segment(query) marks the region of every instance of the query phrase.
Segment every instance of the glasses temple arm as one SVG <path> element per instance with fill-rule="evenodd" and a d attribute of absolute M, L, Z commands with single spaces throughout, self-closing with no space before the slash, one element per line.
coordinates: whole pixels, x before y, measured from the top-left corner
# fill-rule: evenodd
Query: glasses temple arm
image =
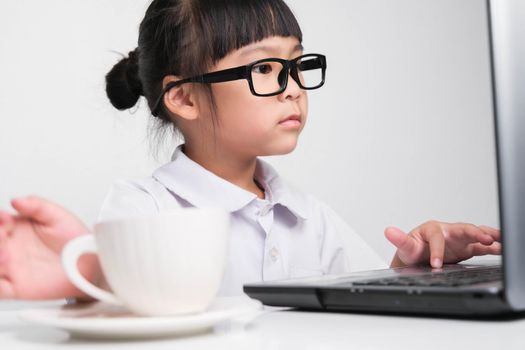
<path fill-rule="evenodd" d="M 208 73 L 201 76 L 195 77 L 191 79 L 192 82 L 201 83 L 214 83 L 232 81 L 241 79 L 245 79 L 247 76 L 247 66 L 241 66 L 237 67 L 228 69 L 215 72 Z"/>
<path fill-rule="evenodd" d="M 230 81 L 242 79 L 246 78 L 247 74 L 247 66 L 242 66 L 233 68 L 215 72 L 213 72 L 202 75 L 184 79 L 168 83 L 158 98 L 153 106 L 152 111 L 153 116 L 157 116 L 159 107 L 162 100 L 164 96 L 168 91 L 177 86 L 186 83 L 214 83 Z"/>

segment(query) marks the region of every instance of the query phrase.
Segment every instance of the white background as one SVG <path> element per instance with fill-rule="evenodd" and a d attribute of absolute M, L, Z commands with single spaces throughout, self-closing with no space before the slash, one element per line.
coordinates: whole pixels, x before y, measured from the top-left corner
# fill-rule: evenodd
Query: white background
<path fill-rule="evenodd" d="M 498 226 L 496 182 L 490 90 L 488 45 L 485 0 L 288 0 L 289 4 L 296 14 L 303 29 L 306 52 L 325 53 L 328 58 L 327 84 L 320 90 L 311 92 L 309 121 L 296 151 L 290 155 L 269 159 L 289 181 L 327 202 L 388 261 L 394 250 L 383 237 L 384 226 L 395 225 L 408 230 L 429 219 L 471 222 Z M 105 96 L 104 74 L 121 58 L 117 52 L 126 53 L 136 47 L 138 27 L 149 1 L 110 0 L 79 1 L 53 0 L 43 1 L 1 0 L 0 8 L 0 206 L 6 208 L 11 197 L 33 193 L 45 196 L 70 208 L 88 223 L 93 223 L 109 186 L 115 179 L 147 176 L 159 165 L 168 160 L 171 148 L 164 148 L 154 157 L 155 142 L 151 142 L 147 132 L 150 119 L 144 103 L 133 113 L 114 110 Z"/>

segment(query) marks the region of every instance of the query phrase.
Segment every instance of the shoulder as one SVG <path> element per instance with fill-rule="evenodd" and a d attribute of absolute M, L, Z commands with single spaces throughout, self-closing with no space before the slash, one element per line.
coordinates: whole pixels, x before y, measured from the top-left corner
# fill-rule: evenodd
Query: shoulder
<path fill-rule="evenodd" d="M 324 201 L 319 199 L 311 193 L 303 192 L 292 187 L 291 192 L 295 198 L 296 202 L 302 203 L 307 219 L 313 224 L 320 227 L 320 232 L 325 232 L 334 230 L 343 231 L 353 231 L 349 225 Z"/>
<path fill-rule="evenodd" d="M 148 177 L 140 179 L 118 180 L 113 183 L 104 201 L 98 217 L 98 221 L 102 221 L 127 218 L 138 215 L 141 216 L 153 215 L 161 211 L 163 207 L 163 202 L 167 196 L 174 200 L 167 189 L 153 177 Z"/>

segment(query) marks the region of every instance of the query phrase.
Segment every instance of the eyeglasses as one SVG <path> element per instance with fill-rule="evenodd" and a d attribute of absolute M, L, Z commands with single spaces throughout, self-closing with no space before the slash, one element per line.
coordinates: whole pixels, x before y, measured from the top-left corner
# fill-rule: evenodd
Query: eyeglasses
<path fill-rule="evenodd" d="M 301 89 L 308 90 L 317 89 L 324 85 L 326 72 L 326 56 L 319 54 L 305 54 L 291 60 L 287 60 L 278 58 L 268 58 L 259 60 L 247 65 L 209 73 L 168 83 L 155 103 L 152 111 L 153 115 L 157 115 L 164 95 L 171 89 L 185 83 L 218 83 L 244 79 L 248 80 L 251 93 L 256 96 L 264 97 L 277 95 L 282 93 L 287 87 L 289 74 Z"/>

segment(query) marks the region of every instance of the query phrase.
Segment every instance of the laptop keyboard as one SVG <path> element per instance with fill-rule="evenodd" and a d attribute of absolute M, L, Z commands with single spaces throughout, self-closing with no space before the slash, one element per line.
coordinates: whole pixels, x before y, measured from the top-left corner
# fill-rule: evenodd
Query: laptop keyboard
<path fill-rule="evenodd" d="M 463 286 L 491 282 L 502 280 L 502 272 L 500 266 L 492 266 L 490 267 L 476 268 L 457 271 L 452 271 L 434 272 L 426 274 L 406 276 L 397 276 L 358 281 L 353 281 L 351 285 L 358 286 L 428 286 L 451 287 Z"/>

